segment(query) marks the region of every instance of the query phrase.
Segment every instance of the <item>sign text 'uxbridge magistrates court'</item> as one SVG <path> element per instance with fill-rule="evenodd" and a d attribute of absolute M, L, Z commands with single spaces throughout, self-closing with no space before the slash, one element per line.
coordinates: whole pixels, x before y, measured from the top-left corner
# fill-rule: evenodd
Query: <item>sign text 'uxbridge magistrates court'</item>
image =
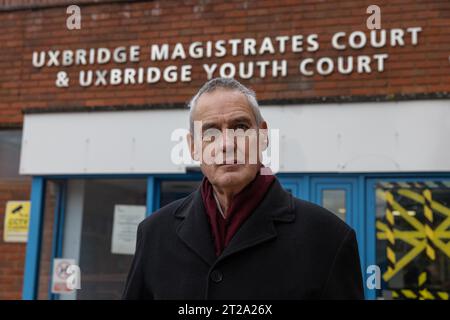
<path fill-rule="evenodd" d="M 142 55 L 142 47 L 138 45 L 120 46 L 113 48 L 83 48 L 72 50 L 33 51 L 32 64 L 34 68 L 55 68 L 55 85 L 60 88 L 76 85 L 83 87 L 97 86 L 153 84 L 163 81 L 168 83 L 191 82 L 194 65 L 190 64 L 180 64 L 179 61 L 188 62 L 201 59 L 203 63 L 199 67 L 207 80 L 217 76 L 241 79 L 287 77 L 294 69 L 297 74 L 308 77 L 316 75 L 325 76 L 335 73 L 343 74 L 383 72 L 389 56 L 382 48 L 391 47 L 417 46 L 422 27 L 411 27 L 403 29 L 391 29 L 371 30 L 369 34 L 359 31 L 334 33 L 331 38 L 331 47 L 338 52 L 349 49 L 356 53 L 329 57 L 320 55 L 320 40 L 318 34 L 298 35 L 282 35 L 274 37 L 265 37 L 259 40 L 252 38 L 244 38 L 199 42 L 167 44 L 149 44 L 148 54 Z M 81 66 L 75 79 L 69 78 L 68 67 Z M 358 50 L 368 47 L 377 49 L 376 53 L 369 55 L 358 54 Z M 146 67 L 119 67 L 126 63 L 139 63 L 149 61 Z M 235 62 L 226 61 L 226 56 L 245 57 L 245 61 Z M 289 59 L 281 59 L 285 53 L 290 53 Z M 162 62 L 175 64 L 159 66 Z M 269 59 L 276 54 L 280 59 Z M 293 53 L 299 59 L 291 59 Z M 224 60 L 217 64 L 217 58 Z M 303 53 L 308 53 L 306 57 L 301 57 Z M 208 59 L 215 62 L 208 63 Z M 249 59 L 255 57 L 254 61 Z"/>

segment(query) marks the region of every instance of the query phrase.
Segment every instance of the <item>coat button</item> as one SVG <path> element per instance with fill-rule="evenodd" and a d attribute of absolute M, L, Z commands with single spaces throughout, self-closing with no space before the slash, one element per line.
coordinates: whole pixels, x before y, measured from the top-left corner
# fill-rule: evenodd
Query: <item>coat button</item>
<path fill-rule="evenodd" d="M 221 282 L 223 278 L 223 273 L 218 270 L 213 270 L 210 275 L 211 280 L 216 283 L 217 283 Z"/>

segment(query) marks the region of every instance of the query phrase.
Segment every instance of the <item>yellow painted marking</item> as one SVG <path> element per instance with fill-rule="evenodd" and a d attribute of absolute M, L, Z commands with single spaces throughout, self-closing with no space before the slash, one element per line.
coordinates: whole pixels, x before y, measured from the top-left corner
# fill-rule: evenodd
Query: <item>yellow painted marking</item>
<path fill-rule="evenodd" d="M 426 272 L 422 272 L 419 276 L 418 281 L 419 286 L 421 286 L 426 282 L 427 278 L 427 274 Z"/>
<path fill-rule="evenodd" d="M 397 193 L 423 205 L 424 205 L 424 214 L 429 221 L 433 221 L 434 215 L 437 212 L 446 216 L 443 222 L 433 230 L 428 224 L 423 224 L 416 218 L 409 215 L 405 208 L 395 201 L 392 193 L 380 189 L 376 189 L 376 197 L 390 203 L 392 210 L 398 211 L 403 219 L 416 230 L 404 231 L 392 229 L 386 224 L 378 220 L 376 222 L 376 228 L 380 231 L 376 235 L 378 240 L 387 240 L 392 244 L 397 239 L 405 242 L 414 247 L 400 259 L 396 257 L 394 252 L 388 247 L 386 251 L 387 257 L 390 261 L 396 261 L 395 269 L 389 268 L 383 275 L 383 280 L 388 281 L 397 273 L 412 261 L 418 255 L 424 250 L 428 257 L 433 261 L 436 257 L 436 249 L 440 250 L 450 257 L 450 242 L 446 243 L 442 240 L 450 238 L 450 231 L 446 229 L 450 228 L 450 209 L 442 204 L 432 200 L 432 194 L 430 190 L 424 190 L 423 195 L 408 189 L 399 189 Z M 394 216 L 390 208 L 386 210 L 386 218 L 390 224 L 393 222 Z M 425 290 L 423 298 L 430 298 L 431 292 Z M 425 204 L 425 197 L 429 201 L 431 208 Z M 441 294 L 448 299 L 448 293 L 444 292 Z M 430 246 L 430 240 L 435 246 Z"/>
<path fill-rule="evenodd" d="M 391 248 L 387 247 L 387 256 L 388 260 L 389 260 L 393 263 L 395 264 L 396 262 L 396 258 L 395 254 Z"/>
<path fill-rule="evenodd" d="M 449 300 L 449 294 L 446 292 L 438 292 L 437 295 L 443 300 Z"/>
<path fill-rule="evenodd" d="M 433 222 L 433 212 L 425 200 L 424 201 L 424 214 L 428 221 Z M 424 199 L 425 199 L 429 201 L 430 205 L 432 201 L 432 198 L 431 193 L 429 189 L 427 189 L 423 191 L 423 193 Z"/>
<path fill-rule="evenodd" d="M 412 299 L 416 299 L 417 297 L 415 293 L 411 290 L 404 289 L 402 290 L 401 291 L 405 297 Z"/>
<path fill-rule="evenodd" d="M 383 279 L 387 282 L 397 273 L 407 265 L 418 255 L 425 249 L 426 245 L 426 241 L 424 240 L 419 244 L 417 245 L 401 258 L 401 259 L 397 261 L 395 270 L 389 270 L 383 274 Z"/>
<path fill-rule="evenodd" d="M 428 289 L 422 289 L 424 290 L 420 290 L 419 292 L 421 296 L 424 300 L 434 300 L 435 298 L 432 293 L 427 290 Z"/>
<path fill-rule="evenodd" d="M 402 195 L 414 201 L 422 204 L 423 205 L 425 201 L 424 200 L 423 196 L 418 193 L 408 189 L 400 189 L 397 191 L 399 195 Z M 450 217 L 450 208 L 449 208 L 442 204 L 433 200 L 431 203 L 432 205 L 431 204 L 432 209 L 436 212 L 438 212 L 446 216 Z"/>
<path fill-rule="evenodd" d="M 401 217 L 417 230 L 419 231 L 423 231 L 423 226 L 421 222 L 417 219 L 416 218 L 409 215 L 404 208 L 400 205 L 394 200 L 392 200 L 392 205 L 395 210 L 399 211 Z M 377 196 L 386 201 L 385 193 L 380 190 L 377 190 Z"/>
<path fill-rule="evenodd" d="M 395 237 L 393 232 L 388 228 L 385 230 L 386 238 L 391 244 L 394 244 L 395 242 Z"/>
<path fill-rule="evenodd" d="M 424 237 L 423 233 L 416 231 L 406 231 L 394 230 L 393 235 L 394 233 L 394 237 L 407 243 L 413 246 L 415 246 L 421 243 L 422 242 L 418 239 L 424 238 Z M 383 231 L 384 232 L 378 232 L 377 235 L 377 239 L 378 239 L 382 240 L 387 239 L 386 231 L 389 230 L 389 229 L 386 224 L 380 221 L 376 221 L 376 228 Z"/>
<path fill-rule="evenodd" d="M 395 221 L 395 219 L 393 213 L 388 209 L 386 209 L 386 218 L 390 225 L 394 225 Z"/>
<path fill-rule="evenodd" d="M 444 242 L 437 238 L 435 238 L 433 242 L 434 242 L 435 246 L 448 256 L 450 259 L 450 243 L 445 244 Z"/>
<path fill-rule="evenodd" d="M 435 255 L 435 251 L 431 246 L 427 245 L 426 248 L 426 253 L 430 260 L 434 261 L 436 257 Z"/>
<path fill-rule="evenodd" d="M 432 229 L 427 225 L 424 226 L 425 234 L 430 240 L 434 240 L 435 237 L 433 229 Z"/>
<path fill-rule="evenodd" d="M 393 206 L 400 214 L 402 218 L 406 221 L 413 227 L 417 230 L 419 231 L 423 231 L 423 225 L 418 219 L 414 217 L 409 215 L 405 209 L 399 204 L 395 201 L 393 201 Z"/>
<path fill-rule="evenodd" d="M 437 232 L 441 232 L 445 231 L 449 228 L 450 224 L 450 217 L 446 218 L 435 230 Z"/>
<path fill-rule="evenodd" d="M 435 234 L 436 238 L 441 239 L 449 239 L 450 237 L 450 231 L 444 231 L 436 232 L 435 230 Z"/>

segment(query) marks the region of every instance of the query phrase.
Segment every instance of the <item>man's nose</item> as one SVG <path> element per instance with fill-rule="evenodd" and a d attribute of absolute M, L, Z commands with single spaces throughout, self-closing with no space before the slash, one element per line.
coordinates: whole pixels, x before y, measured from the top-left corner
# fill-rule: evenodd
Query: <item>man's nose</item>
<path fill-rule="evenodd" d="M 235 146 L 235 139 L 233 133 L 228 130 L 223 130 L 222 133 L 222 150 L 225 154 L 228 150 L 228 152 L 234 152 Z"/>

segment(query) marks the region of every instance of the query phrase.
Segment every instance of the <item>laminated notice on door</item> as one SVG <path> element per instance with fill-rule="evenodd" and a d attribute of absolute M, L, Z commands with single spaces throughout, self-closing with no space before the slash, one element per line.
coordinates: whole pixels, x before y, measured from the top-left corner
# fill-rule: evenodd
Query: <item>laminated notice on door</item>
<path fill-rule="evenodd" d="M 129 205 L 115 205 L 112 237 L 111 252 L 114 254 L 120 254 L 133 255 L 135 251 L 137 227 L 141 221 L 145 218 L 146 208 L 145 206 Z"/>

